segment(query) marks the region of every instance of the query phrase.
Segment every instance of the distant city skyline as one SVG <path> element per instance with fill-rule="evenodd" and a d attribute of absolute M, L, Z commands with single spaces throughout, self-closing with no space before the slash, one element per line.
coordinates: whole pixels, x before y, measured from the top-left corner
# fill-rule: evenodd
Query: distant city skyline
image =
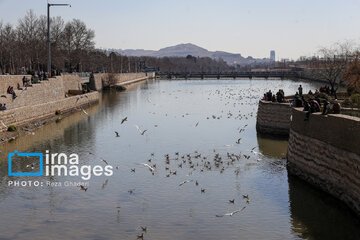
<path fill-rule="evenodd" d="M 269 1 L 262 0 L 252 1 L 240 1 L 232 0 L 216 1 L 206 0 L 191 1 L 159 0 L 155 1 L 143 0 L 134 1 L 128 0 L 119 1 L 109 0 L 103 2 L 92 0 L 57 0 L 50 3 L 70 3 L 72 8 L 51 8 L 51 16 L 61 16 L 66 20 L 77 18 L 85 22 L 89 28 L 95 30 L 96 35 L 95 40 L 97 48 L 136 49 L 157 50 L 182 43 L 192 43 L 212 51 L 223 51 L 240 54 L 245 57 L 250 56 L 257 58 L 269 58 L 269 50 L 276 50 L 276 61 L 283 58 L 296 59 L 302 56 L 311 56 L 322 46 L 328 46 L 336 42 L 348 40 L 359 42 L 360 34 L 354 27 L 360 23 L 360 1 L 355 0 L 335 1 L 317 1 L 303 0 L 287 1 L 283 0 Z M 16 25 L 19 18 L 23 17 L 32 8 L 37 15 L 46 15 L 46 0 L 41 0 L 0 0 L 0 21 Z"/>

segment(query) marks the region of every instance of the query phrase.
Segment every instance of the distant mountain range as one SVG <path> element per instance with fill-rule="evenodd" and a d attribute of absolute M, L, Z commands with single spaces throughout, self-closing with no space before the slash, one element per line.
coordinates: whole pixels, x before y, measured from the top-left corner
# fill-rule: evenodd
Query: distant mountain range
<path fill-rule="evenodd" d="M 186 57 L 187 55 L 191 55 L 197 57 L 209 57 L 215 59 L 222 59 L 230 65 L 234 65 L 237 64 L 242 65 L 246 65 L 258 63 L 263 63 L 270 62 L 270 59 L 266 58 L 261 59 L 257 59 L 250 56 L 245 58 L 239 54 L 230 53 L 221 51 L 208 51 L 208 50 L 190 43 L 185 44 L 181 44 L 164 48 L 157 51 L 153 50 L 135 49 L 128 49 L 124 50 L 118 49 L 107 49 L 110 51 L 116 52 L 122 55 L 131 56 L 140 56 L 163 57 L 169 57 L 173 56 L 182 57 Z"/>

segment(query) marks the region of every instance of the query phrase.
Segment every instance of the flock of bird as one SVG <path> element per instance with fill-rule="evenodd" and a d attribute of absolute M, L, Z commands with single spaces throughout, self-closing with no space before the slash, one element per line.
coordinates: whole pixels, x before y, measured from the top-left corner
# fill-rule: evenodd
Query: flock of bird
<path fill-rule="evenodd" d="M 245 151 L 232 152 L 216 149 L 203 153 L 196 151 L 189 153 L 182 153 L 176 152 L 173 154 L 165 154 L 162 161 L 157 158 L 155 153 L 151 153 L 149 158 L 145 162 L 137 163 L 135 167 L 131 167 L 127 170 L 133 174 L 138 174 L 138 167 L 147 168 L 151 175 L 162 175 L 166 178 L 177 176 L 183 178 L 177 185 L 180 189 L 185 185 L 192 184 L 199 189 L 199 194 L 206 194 L 208 189 L 195 176 L 194 178 L 195 173 L 201 173 L 207 171 L 217 171 L 221 174 L 227 171 L 232 171 L 235 175 L 239 175 L 243 166 L 254 164 L 262 160 L 262 154 L 254 149 L 258 148 L 256 146 Z M 210 120 L 219 120 L 223 118 L 249 122 L 256 114 L 256 106 L 262 89 L 244 89 L 237 91 L 229 87 L 223 91 L 217 90 L 214 92 L 208 92 L 208 100 L 211 100 L 211 95 L 217 95 L 217 101 L 224 102 L 224 106 L 235 109 L 221 110 L 216 114 L 212 114 L 204 119 L 194 122 L 193 127 L 197 127 L 201 125 L 201 121 Z M 241 199 L 229 198 L 227 203 L 232 205 L 239 202 L 240 206 L 233 211 L 215 214 L 213 215 L 218 218 L 223 217 L 231 217 L 244 211 L 250 203 L 250 198 L 248 194 L 243 194 Z M 232 147 L 243 143 L 244 136 L 239 135 L 246 131 L 248 124 L 246 123 L 237 128 L 234 134 L 238 135 L 232 144 L 226 144 L 225 147 Z M 147 232 L 147 227 L 139 226 L 140 232 L 137 236 L 138 239 L 143 239 Z M 150 134 L 147 129 L 140 128 L 139 125 L 134 125 L 138 133 L 143 136 L 147 133 Z M 120 125 L 125 125 L 129 118 L 124 116 L 121 120 Z M 238 105 L 247 105 L 249 111 L 243 111 Z M 182 172 L 188 168 L 186 176 L 178 175 L 180 168 Z M 129 194 L 135 194 L 136 188 L 127 189 Z M 147 101 L 152 105 L 157 107 L 161 104 L 154 104 L 148 96 Z M 114 131 L 116 139 L 120 137 L 119 131 Z M 104 158 L 97 157 L 107 165 L 109 164 Z M 190 115 L 190 113 L 179 114 L 184 118 Z M 87 188 L 80 186 L 80 190 L 87 191 Z M 106 186 L 107 180 L 102 185 L 102 189 Z M 165 118 L 171 115 L 166 113 Z M 152 114 L 158 114 L 155 112 L 148 112 Z M 117 165 L 116 169 L 121 168 Z M 181 92 L 180 89 L 175 92 Z M 175 95 L 175 99 L 179 98 Z M 153 126 L 158 128 L 158 125 Z"/>
<path fill-rule="evenodd" d="M 241 135 L 247 130 L 249 122 L 253 120 L 256 113 L 258 100 L 263 90 L 259 88 L 239 89 L 228 87 L 224 89 L 213 91 L 207 91 L 207 100 L 210 101 L 216 96 L 216 101 L 223 103 L 224 108 L 212 114 L 207 115 L 202 119 L 198 119 L 193 122 L 191 126 L 196 128 L 201 127 L 202 122 L 209 120 L 231 119 L 239 121 L 239 125 L 234 132 L 233 142 L 224 145 L 225 149 L 213 149 L 201 152 L 199 151 L 167 153 L 159 156 L 154 152 L 149 154 L 148 158 L 142 162 L 139 162 L 125 170 L 130 172 L 130 174 L 143 174 L 142 168 L 147 169 L 152 176 L 161 175 L 165 178 L 171 178 L 176 176 L 179 180 L 175 186 L 173 186 L 185 191 L 185 186 L 192 185 L 201 194 L 207 194 L 211 189 L 206 184 L 201 182 L 197 176 L 202 173 L 208 171 L 217 172 L 222 175 L 225 172 L 232 172 L 235 176 L 240 175 L 245 166 L 251 166 L 262 160 L 263 156 L 261 152 L 256 150 L 257 146 L 240 151 L 236 146 L 246 143 L 246 137 Z M 214 213 L 214 217 L 218 218 L 227 217 L 232 217 L 241 213 L 251 204 L 251 196 L 245 192 L 238 198 L 233 198 L 233 196 L 228 196 L 228 201 L 223 203 L 233 207 L 231 211 L 220 213 Z M 137 239 L 144 239 L 148 231 L 148 226 L 138 226 L 137 230 L 141 231 L 137 235 Z M 144 129 L 136 124 L 134 126 L 139 135 L 144 136 L 152 133 L 152 129 Z M 105 165 L 109 165 L 113 161 L 107 160 L 90 152 L 88 153 L 94 156 Z M 120 122 L 120 127 L 127 125 L 128 117 L 124 116 Z M 172 117 L 180 117 L 184 118 L 192 114 L 190 113 L 180 113 Z M 113 133 L 115 138 L 127 137 L 120 135 L 121 131 L 115 130 Z M 146 102 L 158 108 L 161 104 L 156 104 L 148 97 Z M 136 194 L 136 188 L 131 188 L 126 191 L 131 195 Z M 89 188 L 81 185 L 79 187 L 81 191 L 87 192 Z M 108 183 L 108 178 L 102 184 L 101 188 L 105 189 Z M 26 166 L 27 168 L 34 169 L 35 165 L 32 163 Z M 186 90 L 178 90 L 167 94 L 171 95 Z M 242 110 L 241 105 L 247 105 L 247 111 Z M 88 116 L 88 113 L 80 106 L 81 111 Z M 117 170 L 125 168 L 120 166 L 115 166 Z M 171 115 L 166 113 L 164 117 L 170 117 Z M 156 112 L 148 112 L 152 114 L 160 114 Z M 77 104 L 81 97 L 76 100 Z M 164 94 L 167 92 L 163 91 L 160 93 Z M 1 120 L 0 124 L 5 125 Z M 177 95 L 174 99 L 178 99 Z M 154 127 L 158 127 L 157 123 Z"/>

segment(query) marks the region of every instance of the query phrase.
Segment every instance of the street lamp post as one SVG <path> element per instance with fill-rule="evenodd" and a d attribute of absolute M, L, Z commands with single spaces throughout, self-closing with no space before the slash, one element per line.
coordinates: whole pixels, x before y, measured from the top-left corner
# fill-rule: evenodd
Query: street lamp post
<path fill-rule="evenodd" d="M 50 47 L 51 49 L 50 34 L 50 7 L 53 6 L 67 6 L 71 7 L 71 5 L 69 4 L 52 4 L 48 3 L 47 6 L 47 42 L 48 48 L 47 68 L 47 72 L 51 74 L 51 52 Z"/>

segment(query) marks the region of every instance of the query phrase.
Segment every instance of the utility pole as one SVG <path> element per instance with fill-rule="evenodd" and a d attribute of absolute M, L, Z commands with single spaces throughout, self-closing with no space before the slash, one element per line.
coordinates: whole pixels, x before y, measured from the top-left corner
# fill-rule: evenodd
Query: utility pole
<path fill-rule="evenodd" d="M 55 6 L 67 6 L 71 7 L 71 5 L 69 4 L 52 4 L 48 3 L 47 6 L 47 45 L 48 49 L 47 56 L 47 72 L 51 74 L 51 52 L 50 31 L 50 7 Z"/>

